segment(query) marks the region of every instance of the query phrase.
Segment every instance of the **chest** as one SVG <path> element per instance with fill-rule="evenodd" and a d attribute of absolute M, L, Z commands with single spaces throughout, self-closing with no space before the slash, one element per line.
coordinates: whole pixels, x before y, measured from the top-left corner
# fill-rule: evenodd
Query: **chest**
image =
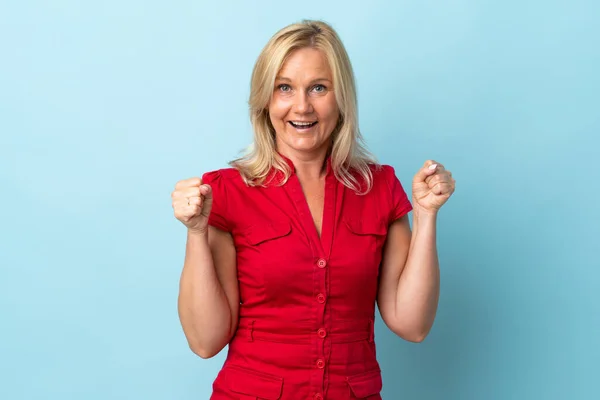
<path fill-rule="evenodd" d="M 321 190 L 304 188 L 299 184 L 259 190 L 246 197 L 243 213 L 236 212 L 244 218 L 238 222 L 234 237 L 238 259 L 237 267 L 242 299 L 256 298 L 258 292 L 270 299 L 276 299 L 280 302 L 299 300 L 288 295 L 292 293 L 317 298 L 316 290 L 325 293 L 327 284 L 329 295 L 342 296 L 346 292 L 350 298 L 345 301 L 359 301 L 358 293 L 374 295 L 377 285 L 382 248 L 387 235 L 386 212 L 381 199 L 375 192 L 361 197 L 337 182 L 328 182 Z M 315 282 L 324 288 L 314 289 Z"/>
<path fill-rule="evenodd" d="M 310 214 L 311 220 L 314 225 L 318 235 L 320 237 L 322 233 L 322 226 L 324 217 L 325 201 L 325 182 L 316 182 L 314 183 L 305 183 L 301 184 L 303 194 Z"/>

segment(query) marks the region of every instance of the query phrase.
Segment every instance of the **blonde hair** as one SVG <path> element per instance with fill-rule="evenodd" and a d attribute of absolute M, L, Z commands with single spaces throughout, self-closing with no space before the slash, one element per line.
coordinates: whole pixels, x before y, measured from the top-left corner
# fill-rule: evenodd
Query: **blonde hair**
<path fill-rule="evenodd" d="M 376 164 L 375 159 L 367 150 L 358 126 L 357 98 L 353 70 L 348 55 L 342 42 L 332 27 L 323 21 L 305 20 L 286 27 L 277 32 L 264 47 L 256 62 L 252 73 L 249 102 L 251 123 L 254 131 L 254 143 L 250 146 L 246 155 L 231 162 L 230 165 L 238 169 L 246 184 L 253 186 L 262 185 L 273 168 L 282 172 L 285 182 L 292 173 L 288 164 L 276 151 L 275 132 L 268 114 L 268 105 L 273 94 L 276 77 L 290 53 L 298 49 L 310 47 L 322 51 L 326 57 L 332 72 L 336 101 L 341 115 L 337 126 L 332 134 L 331 165 L 336 178 L 346 186 L 360 194 L 368 193 L 372 186 L 372 173 L 370 165 Z M 362 178 L 362 183 L 358 180 L 356 175 Z"/>

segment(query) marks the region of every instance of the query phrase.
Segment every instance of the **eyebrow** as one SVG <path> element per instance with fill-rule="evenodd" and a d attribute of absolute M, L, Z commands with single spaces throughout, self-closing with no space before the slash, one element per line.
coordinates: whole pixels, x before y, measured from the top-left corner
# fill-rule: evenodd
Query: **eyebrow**
<path fill-rule="evenodd" d="M 329 79 L 325 78 L 318 78 L 314 79 L 309 83 L 313 83 L 321 81 L 325 81 L 331 83 L 332 83 Z M 291 79 L 287 78 L 288 77 L 277 76 L 276 79 L 278 81 L 291 82 Z"/>

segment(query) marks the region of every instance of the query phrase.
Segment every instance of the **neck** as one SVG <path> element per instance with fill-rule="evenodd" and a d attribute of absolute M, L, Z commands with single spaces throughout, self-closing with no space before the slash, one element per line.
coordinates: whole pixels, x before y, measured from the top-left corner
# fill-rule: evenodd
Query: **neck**
<path fill-rule="evenodd" d="M 301 181 L 306 180 L 316 180 L 320 179 L 326 175 L 327 169 L 326 159 L 328 154 L 327 150 L 311 153 L 303 153 L 286 151 L 279 154 L 281 154 L 289 159 L 294 165 L 296 174 Z"/>

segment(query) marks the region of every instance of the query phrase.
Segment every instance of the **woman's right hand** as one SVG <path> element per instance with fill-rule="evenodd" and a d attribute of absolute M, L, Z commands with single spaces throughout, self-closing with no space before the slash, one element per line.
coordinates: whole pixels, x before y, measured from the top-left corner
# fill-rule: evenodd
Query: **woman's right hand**
<path fill-rule="evenodd" d="M 175 189 L 172 193 L 172 204 L 174 211 L 175 217 L 185 225 L 189 231 L 196 233 L 205 233 L 207 230 L 209 217 L 212 205 L 212 190 L 210 186 L 202 183 L 200 178 L 195 177 L 177 182 Z"/>

